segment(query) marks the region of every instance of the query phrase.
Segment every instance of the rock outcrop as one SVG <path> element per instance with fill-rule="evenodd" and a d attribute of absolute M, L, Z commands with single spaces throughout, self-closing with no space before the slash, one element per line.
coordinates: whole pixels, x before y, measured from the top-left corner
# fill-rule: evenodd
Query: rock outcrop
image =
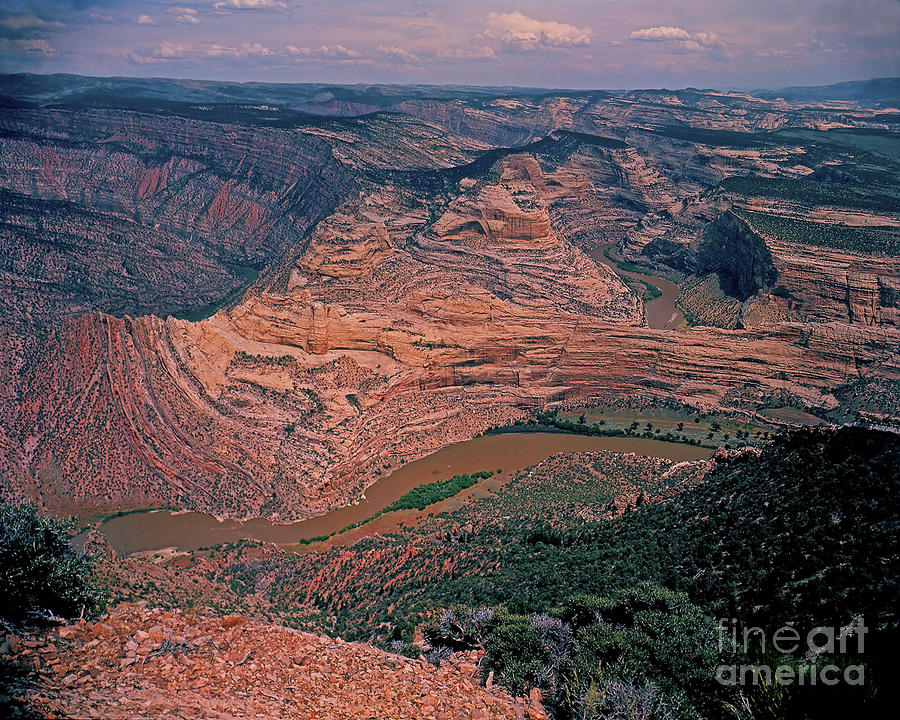
<path fill-rule="evenodd" d="M 764 240 L 754 233 L 747 223 L 730 211 L 726 211 L 718 219 L 706 226 L 703 237 L 696 250 L 697 260 L 693 274 L 702 275 L 712 272 L 718 275 L 720 286 L 725 293 L 743 301 L 763 289 L 773 285 L 777 277 L 771 253 Z"/>
<path fill-rule="evenodd" d="M 412 660 L 364 645 L 273 626 L 237 614 L 224 617 L 193 617 L 178 611 L 148 610 L 142 605 L 123 604 L 97 622 L 65 625 L 44 636 L 20 637 L 9 635 L 1 651 L 32 666 L 35 674 L 9 689 L 27 709 L 45 716 L 134 720 L 176 716 L 202 718 L 316 718 L 323 720 L 459 718 L 545 720 L 548 716 L 538 701 L 514 698 L 497 686 L 487 688 L 478 681 L 477 654 L 461 653 L 437 667 L 422 660 Z"/>

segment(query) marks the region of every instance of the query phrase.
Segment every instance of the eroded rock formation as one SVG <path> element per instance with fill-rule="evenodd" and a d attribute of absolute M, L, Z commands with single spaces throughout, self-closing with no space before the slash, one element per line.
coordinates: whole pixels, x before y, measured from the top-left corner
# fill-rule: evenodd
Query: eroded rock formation
<path fill-rule="evenodd" d="M 797 164 L 793 152 L 757 154 L 679 140 L 685 159 L 707 154 L 711 163 L 684 162 L 677 172 L 648 148 L 652 131 L 589 134 L 558 130 L 573 126 L 598 132 L 618 118 L 672 112 L 682 121 L 709 111 L 707 96 L 674 112 L 636 96 L 572 98 L 435 106 L 418 117 L 387 115 L 271 128 L 121 111 L 16 110 L 1 115 L 0 184 L 8 213 L 0 231 L 6 249 L 3 291 L 12 297 L 3 356 L 0 450 L 4 494 L 74 511 L 173 504 L 235 517 L 304 518 L 349 501 L 388 468 L 557 402 L 624 397 L 673 401 L 707 409 L 753 409 L 786 402 L 823 411 L 838 407 L 841 390 L 867 380 L 898 381 L 897 258 L 818 249 L 768 236 L 731 213 L 735 198 L 697 193 L 707 178 L 728 172 L 786 172 Z M 716 313 L 726 327 L 647 328 L 641 292 L 585 252 L 616 241 L 631 258 L 649 257 L 668 265 L 701 301 L 718 293 L 734 295 Z M 243 282 L 231 266 L 236 263 L 261 267 L 259 279 L 206 320 L 191 322 L 161 315 L 222 298 Z M 788 108 L 779 106 L 785 117 L 740 112 L 729 128 L 772 127 L 788 122 Z M 541 139 L 518 149 L 480 150 L 503 135 Z"/>

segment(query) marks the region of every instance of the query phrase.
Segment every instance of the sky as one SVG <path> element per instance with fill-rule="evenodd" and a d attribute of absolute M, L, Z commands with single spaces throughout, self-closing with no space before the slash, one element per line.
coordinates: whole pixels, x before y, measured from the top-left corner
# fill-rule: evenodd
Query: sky
<path fill-rule="evenodd" d="M 900 0 L 515 0 L 123 0 L 2 0 L 0 7 L 0 71 L 284 82 L 461 84 L 567 88 L 708 87 L 738 89 L 826 84 L 847 80 L 900 75 Z"/>

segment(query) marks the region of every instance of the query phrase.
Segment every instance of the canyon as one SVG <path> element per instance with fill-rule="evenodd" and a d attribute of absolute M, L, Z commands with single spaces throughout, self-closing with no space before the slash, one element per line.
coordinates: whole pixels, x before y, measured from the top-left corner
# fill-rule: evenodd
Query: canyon
<path fill-rule="evenodd" d="M 447 445 L 546 410 L 597 403 L 671 404 L 756 418 L 763 410 L 791 406 L 819 416 L 896 425 L 900 395 L 900 281 L 897 112 L 845 103 L 796 102 L 709 91 L 443 93 L 299 90 L 279 106 L 276 88 L 257 87 L 258 103 L 203 96 L 160 103 L 139 93 L 98 101 L 84 79 L 42 94 L 13 76 L 6 76 L 0 113 L 0 291 L 5 299 L 0 315 L 0 490 L 6 498 L 78 515 L 150 506 L 200 511 L 224 518 L 297 522 L 348 504 L 385 473 Z M 676 327 L 650 327 L 646 306 L 653 277 L 678 286 Z M 596 250 L 614 247 L 619 264 L 597 261 Z"/>

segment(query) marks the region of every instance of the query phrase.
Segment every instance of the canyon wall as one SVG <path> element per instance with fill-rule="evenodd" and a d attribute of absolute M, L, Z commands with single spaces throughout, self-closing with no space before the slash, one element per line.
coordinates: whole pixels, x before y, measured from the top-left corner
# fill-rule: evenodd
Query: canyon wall
<path fill-rule="evenodd" d="M 714 157 L 711 163 L 659 161 L 645 131 L 633 145 L 625 132 L 598 135 L 559 131 L 560 126 L 598 129 L 636 104 L 655 114 L 647 99 L 576 96 L 559 100 L 418 104 L 408 112 L 275 128 L 207 122 L 179 116 L 104 110 L 9 110 L 0 115 L 0 242 L 5 251 L 0 278 L 7 303 L 0 355 L 0 489 L 8 498 L 33 499 L 54 510 L 81 511 L 168 505 L 235 517 L 304 518 L 352 500 L 377 477 L 405 461 L 556 404 L 600 399 L 682 403 L 704 410 L 753 410 L 790 404 L 823 412 L 838 408 L 845 388 L 867 381 L 900 382 L 896 257 L 817 249 L 767 236 L 731 213 L 732 196 L 697 192 L 707 178 L 726 171 L 794 173 L 794 151 L 760 153 L 682 143 L 679 158 Z M 713 292 L 732 292 L 737 320 L 728 327 L 647 328 L 643 290 L 590 258 L 587 251 L 616 242 L 630 259 L 683 260 L 667 268 Z M 761 112 L 736 116 L 734 128 L 778 123 Z M 219 310 L 196 322 L 171 316 L 219 302 Z M 245 292 L 230 294 L 248 281 L 234 266 L 247 264 L 263 271 Z M 485 149 L 489 142 L 544 138 L 519 149 Z M 706 98 L 681 114 L 708 111 Z"/>

